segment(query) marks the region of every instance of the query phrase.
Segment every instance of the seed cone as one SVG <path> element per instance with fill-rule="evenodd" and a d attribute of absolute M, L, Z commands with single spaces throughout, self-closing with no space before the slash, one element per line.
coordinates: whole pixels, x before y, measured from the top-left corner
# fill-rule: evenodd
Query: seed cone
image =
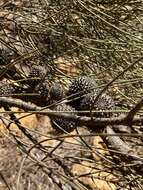
<path fill-rule="evenodd" d="M 65 95 L 65 91 L 63 87 L 61 87 L 63 86 L 58 83 L 54 83 L 51 87 L 49 92 L 50 98 L 50 99 L 58 101 L 62 99 L 62 97 L 63 99 Z"/>
<path fill-rule="evenodd" d="M 28 84 L 32 87 L 34 88 L 41 80 L 46 73 L 45 69 L 43 68 L 45 67 L 39 66 L 35 66 L 37 65 L 33 66 L 27 78 L 30 79 L 28 81 L 30 82 Z"/>
<path fill-rule="evenodd" d="M 106 113 L 101 111 L 106 111 L 110 110 L 114 107 L 114 103 L 112 99 L 109 95 L 105 94 L 102 94 L 96 102 L 95 101 L 95 100 L 97 96 L 97 91 L 93 91 L 93 92 L 86 95 L 85 95 L 80 104 L 80 108 L 79 109 L 84 111 L 85 110 L 89 111 L 91 110 L 100 111 L 102 112 L 95 113 L 94 116 L 99 117 L 110 117 L 111 115 L 110 113 Z"/>
<path fill-rule="evenodd" d="M 39 96 L 43 98 L 47 98 L 48 96 L 49 90 L 49 86 L 48 81 L 45 81 L 41 83 L 36 86 L 35 90 L 36 94 L 37 92 Z"/>
<path fill-rule="evenodd" d="M 64 131 L 69 132 L 70 132 L 74 130 L 76 126 L 75 122 L 74 121 L 70 121 L 67 119 L 62 118 L 63 117 L 60 117 L 52 119 L 52 125 L 55 130 L 61 133 L 66 132 Z M 56 106 L 56 108 L 55 106 L 53 110 L 59 112 L 57 113 L 62 112 L 71 112 L 68 114 L 74 114 L 73 111 L 74 113 L 75 109 L 68 105 L 64 104 L 60 104 Z"/>
<path fill-rule="evenodd" d="M 9 84 L 5 82 L 1 82 L 0 85 L 0 94 L 1 96 L 8 95 L 15 93 L 15 87 L 11 84 Z"/>
<path fill-rule="evenodd" d="M 34 103 L 39 106 L 47 106 L 48 102 L 47 104 L 47 100 L 49 92 L 49 86 L 48 81 L 44 81 L 44 82 L 38 84 L 34 90 L 34 93 L 38 94 L 33 96 L 33 101 L 32 99 L 33 103 Z"/>
<path fill-rule="evenodd" d="M 0 82 L 0 96 L 7 96 L 12 97 L 10 96 L 22 99 L 22 96 L 19 96 L 19 94 L 23 94 L 24 90 L 25 89 L 21 87 L 13 84 L 11 84 L 13 83 L 9 84 L 6 82 Z M 4 105 L 6 104 L 0 104 L 0 107 Z"/>
<path fill-rule="evenodd" d="M 97 87 L 96 81 L 91 78 L 86 76 L 82 76 L 75 78 L 72 82 L 67 93 L 67 96 L 72 96 L 67 99 L 70 99 L 70 103 L 69 104 L 73 107 L 78 110 L 79 108 L 80 103 L 83 98 L 82 96 L 90 92 L 92 92 L 93 89 Z"/>
<path fill-rule="evenodd" d="M 0 95 L 3 96 L 11 96 L 12 94 L 16 94 L 23 93 L 25 89 L 24 88 L 19 86 L 12 83 L 2 82 L 0 82 Z"/>

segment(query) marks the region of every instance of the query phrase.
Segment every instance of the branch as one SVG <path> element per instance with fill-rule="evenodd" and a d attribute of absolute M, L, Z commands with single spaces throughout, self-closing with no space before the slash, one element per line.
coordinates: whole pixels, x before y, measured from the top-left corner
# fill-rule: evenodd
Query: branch
<path fill-rule="evenodd" d="M 67 120 L 76 122 L 78 126 L 82 126 L 85 125 L 91 129 L 93 129 L 98 126 L 99 127 L 101 127 L 109 125 L 123 125 L 128 126 L 129 124 L 126 114 L 117 117 L 107 118 L 97 118 L 93 117 L 81 116 L 64 113 L 57 112 L 47 108 L 39 107 L 33 104 L 27 103 L 23 101 L 5 97 L 0 97 L 0 103 L 3 104 L 7 104 L 10 106 L 12 106 L 20 108 L 24 110 L 24 111 L 33 112 L 39 113 L 43 115 L 46 115 L 52 118 L 58 117 L 61 118 L 67 119 Z M 143 117 L 135 116 L 132 121 L 132 125 L 143 125 Z"/>
<path fill-rule="evenodd" d="M 141 99 L 135 106 L 128 114 L 126 118 L 127 119 L 127 123 L 128 122 L 132 125 L 133 118 L 134 118 L 136 113 L 140 110 L 143 105 L 143 99 Z"/>
<path fill-rule="evenodd" d="M 81 126 L 85 125 L 91 129 L 93 129 L 93 130 L 98 127 L 103 127 L 107 126 L 106 131 L 107 129 L 107 134 L 115 134 L 115 132 L 107 125 L 128 125 L 127 120 L 127 116 L 126 115 L 122 115 L 118 117 L 108 118 L 95 118 L 85 117 L 87 116 L 82 117 L 77 115 L 73 115 L 65 113 L 54 112 L 51 110 L 47 108 L 45 108 L 39 107 L 29 103 L 27 103 L 21 100 L 17 100 L 10 98 L 0 97 L 0 103 L 3 104 L 7 104 L 10 106 L 14 106 L 22 109 L 26 111 L 29 111 L 38 113 L 49 116 L 50 117 L 58 117 L 74 121 L 75 123 L 76 121 L 77 126 Z M 131 158 L 135 160 L 139 160 L 139 161 L 143 162 L 143 159 L 137 156 L 136 154 L 132 153 L 132 150 L 117 136 L 109 136 L 108 139 L 109 143 L 117 150 Z M 134 117 L 132 121 L 132 124 L 137 124 L 142 123 L 143 125 L 143 117 Z"/>

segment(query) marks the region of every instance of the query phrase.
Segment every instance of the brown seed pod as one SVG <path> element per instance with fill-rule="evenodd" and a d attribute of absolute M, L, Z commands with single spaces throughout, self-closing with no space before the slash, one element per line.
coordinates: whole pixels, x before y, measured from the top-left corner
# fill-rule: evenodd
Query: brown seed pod
<path fill-rule="evenodd" d="M 52 125 L 55 130 L 61 133 L 68 132 L 69 132 L 73 131 L 76 127 L 76 125 L 74 121 L 70 121 L 61 117 L 61 118 L 59 117 L 57 118 L 55 118 L 50 121 L 52 121 Z M 74 114 L 73 111 L 74 113 L 75 109 L 68 105 L 64 104 L 60 104 L 56 106 L 55 106 L 53 110 L 59 112 L 71 112 L 68 114 Z"/>
<path fill-rule="evenodd" d="M 64 98 L 65 94 L 65 91 L 62 85 L 58 83 L 54 83 L 51 87 L 49 92 L 50 98 L 51 100 L 55 100 L 58 101 Z"/>
<path fill-rule="evenodd" d="M 33 88 L 41 81 L 43 77 L 46 73 L 46 69 L 45 71 L 44 67 L 40 66 L 34 65 L 31 70 L 27 78 L 29 79 L 28 82 L 29 80 L 28 84 Z"/>
<path fill-rule="evenodd" d="M 80 102 L 83 98 L 82 96 L 90 92 L 97 87 L 97 85 L 94 79 L 91 78 L 86 76 L 81 76 L 79 77 L 78 77 L 74 79 L 69 87 L 69 89 L 67 93 L 67 96 L 69 96 L 70 103 L 69 104 L 73 107 L 78 110 L 78 108 L 80 104 Z"/>
<path fill-rule="evenodd" d="M 109 117 L 112 115 L 109 113 L 102 112 L 103 111 L 107 111 L 111 110 L 114 106 L 114 102 L 112 98 L 108 95 L 104 93 L 104 95 L 103 93 L 95 103 L 95 99 L 96 99 L 98 92 L 94 90 L 93 92 L 86 95 L 85 95 L 80 104 L 79 110 L 85 111 L 84 110 L 90 111 L 91 110 L 98 111 L 102 111 L 101 112 L 95 113 L 94 116 L 99 117 Z"/>

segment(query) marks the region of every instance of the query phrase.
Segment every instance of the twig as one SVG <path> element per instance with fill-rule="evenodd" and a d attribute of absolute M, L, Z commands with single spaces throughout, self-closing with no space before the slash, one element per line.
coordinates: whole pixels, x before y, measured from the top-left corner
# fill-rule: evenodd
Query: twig
<path fill-rule="evenodd" d="M 114 80 L 112 80 L 108 83 L 107 84 L 99 93 L 96 97 L 94 101 L 94 105 L 95 104 L 104 91 L 115 81 L 120 77 L 127 71 L 140 61 L 143 59 L 143 56 L 141 57 L 134 62 L 128 66 L 114 78 L 112 79 Z M 91 109 L 92 111 L 92 108 Z"/>
<path fill-rule="evenodd" d="M 5 184 L 8 190 L 12 190 L 11 189 L 6 180 L 2 173 L 0 171 L 0 176 L 3 181 Z"/>
<path fill-rule="evenodd" d="M 33 136 L 22 126 L 20 122 L 14 114 L 15 113 L 11 113 L 10 116 L 10 118 L 12 121 L 7 127 L 8 130 L 12 122 L 16 124 L 20 131 L 30 140 L 34 143 L 37 143 L 37 140 L 33 138 Z M 5 110 L 7 111 L 11 111 L 8 105 L 4 105 Z"/>
<path fill-rule="evenodd" d="M 128 121 L 132 126 L 132 122 L 135 115 L 141 108 L 143 105 L 143 99 L 141 99 L 135 106 L 128 114 L 126 118 L 127 119 L 127 123 Z"/>

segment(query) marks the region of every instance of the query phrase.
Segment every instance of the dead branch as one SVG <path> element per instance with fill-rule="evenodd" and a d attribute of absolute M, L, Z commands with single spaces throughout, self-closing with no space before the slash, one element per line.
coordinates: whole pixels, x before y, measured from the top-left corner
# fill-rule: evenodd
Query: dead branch
<path fill-rule="evenodd" d="M 10 106 L 12 106 L 17 107 L 29 112 L 30 111 L 35 111 L 43 115 L 46 115 L 52 118 L 58 117 L 68 119 L 69 121 L 73 121 L 77 123 L 78 126 L 82 126 L 84 125 L 93 129 L 98 126 L 99 127 L 103 127 L 109 125 L 123 125 L 127 126 L 129 125 L 126 114 L 116 117 L 106 118 L 94 118 L 96 117 L 90 118 L 92 117 L 73 115 L 65 113 L 55 112 L 48 108 L 45 108 L 37 106 L 33 104 L 27 103 L 23 101 L 11 98 L 0 97 L 0 103 L 3 104 L 7 104 Z M 132 121 L 132 125 L 139 125 L 143 124 L 143 117 L 135 116 Z"/>
<path fill-rule="evenodd" d="M 130 122 L 132 126 L 132 123 L 132 122 L 135 115 L 141 108 L 143 105 L 143 99 L 141 99 L 135 106 L 128 114 L 126 118 L 128 122 Z"/>

